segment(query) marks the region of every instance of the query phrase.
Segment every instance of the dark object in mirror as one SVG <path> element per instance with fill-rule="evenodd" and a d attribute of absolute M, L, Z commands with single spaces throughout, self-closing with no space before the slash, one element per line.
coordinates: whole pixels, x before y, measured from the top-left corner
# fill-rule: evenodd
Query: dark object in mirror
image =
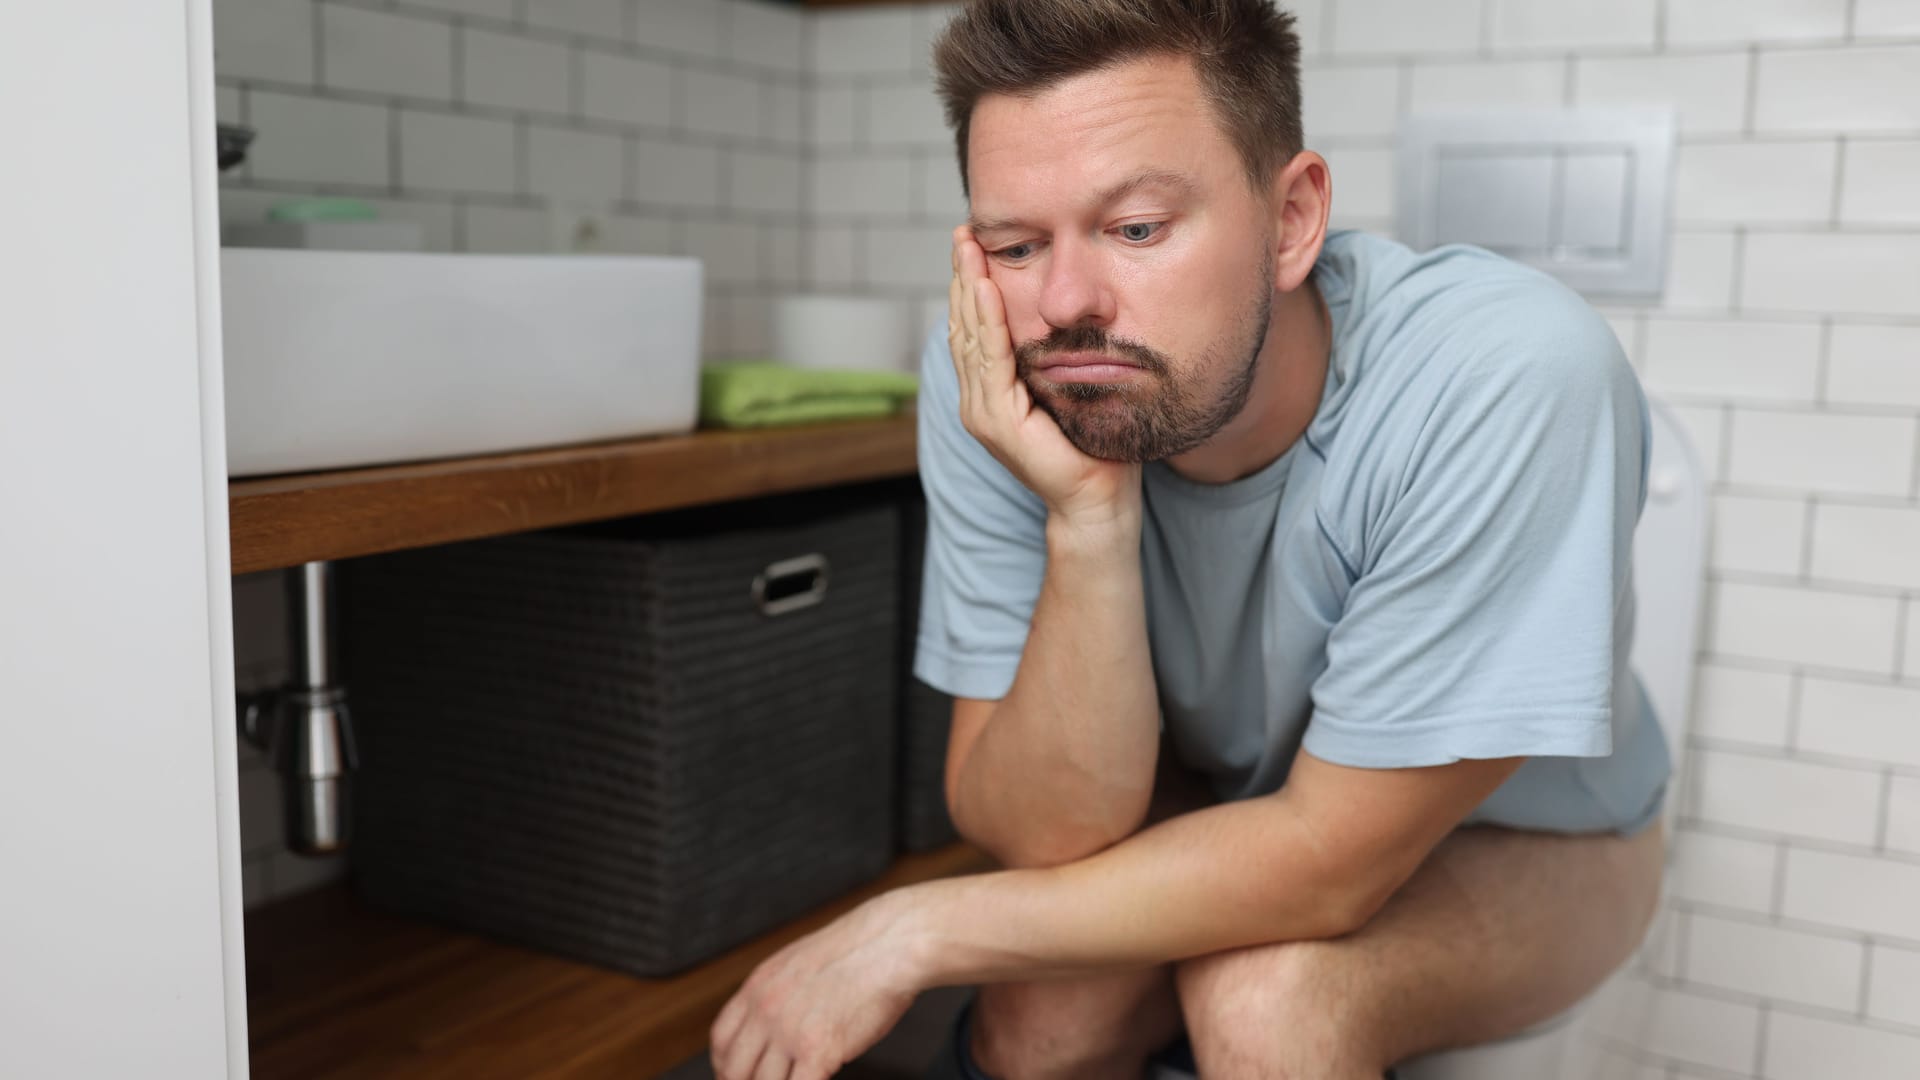
<path fill-rule="evenodd" d="M 246 152 L 256 133 L 252 129 L 236 125 L 221 124 L 217 125 L 217 155 L 218 169 L 223 172 L 240 164 L 246 159 Z"/>

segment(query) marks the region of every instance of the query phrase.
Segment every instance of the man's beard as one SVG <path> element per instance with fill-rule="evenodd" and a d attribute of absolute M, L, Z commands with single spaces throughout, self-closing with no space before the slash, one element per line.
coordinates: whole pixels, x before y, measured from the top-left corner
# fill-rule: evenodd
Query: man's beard
<path fill-rule="evenodd" d="M 1051 416 L 1071 443 L 1090 457 L 1133 463 L 1168 459 L 1201 446 L 1241 412 L 1249 398 L 1260 353 L 1269 329 L 1272 305 L 1271 255 L 1263 269 L 1259 292 L 1231 340 L 1210 350 L 1201 363 L 1185 374 L 1176 373 L 1167 357 L 1137 342 L 1112 337 L 1099 327 L 1057 328 L 1044 339 L 1024 343 L 1015 349 L 1016 375 L 1025 383 L 1036 405 Z M 1087 352 L 1119 357 L 1138 366 L 1147 377 L 1141 386 L 1099 383 L 1049 383 L 1036 378 L 1035 365 L 1048 355 Z M 1202 381 L 1209 372 L 1232 363 L 1226 382 L 1209 398 Z"/>

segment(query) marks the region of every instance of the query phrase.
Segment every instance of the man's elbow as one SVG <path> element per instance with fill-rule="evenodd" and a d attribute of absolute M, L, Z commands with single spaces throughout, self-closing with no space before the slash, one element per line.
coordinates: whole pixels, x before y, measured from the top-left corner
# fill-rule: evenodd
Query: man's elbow
<path fill-rule="evenodd" d="M 1104 818 L 1078 816 L 1047 821 L 1024 821 L 1020 823 L 976 821 L 963 804 L 949 797 L 949 808 L 956 830 L 961 837 L 1009 869 L 1047 868 L 1080 861 L 1116 844 L 1139 830 L 1144 821 L 1144 810 L 1134 814 L 1117 812 Z"/>

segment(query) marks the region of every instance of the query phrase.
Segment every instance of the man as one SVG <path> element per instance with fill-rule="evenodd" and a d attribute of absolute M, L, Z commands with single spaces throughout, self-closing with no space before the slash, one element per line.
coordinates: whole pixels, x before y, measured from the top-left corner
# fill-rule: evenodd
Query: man
<path fill-rule="evenodd" d="M 1643 934 L 1659 887 L 1665 744 L 1627 661 L 1632 627 L 1631 536 L 1644 495 L 1647 406 L 1606 322 L 1552 279 L 1472 247 L 1421 253 L 1361 233 L 1328 233 L 1329 167 L 1300 143 L 1297 36 L 1267 0 L 974 0 L 934 49 L 973 218 L 954 234 L 949 336 L 925 356 L 919 459 L 931 517 L 917 673 L 956 696 L 946 783 L 956 826 L 1008 869 L 885 895 L 765 963 L 714 1023 L 713 1058 L 722 1080 L 824 1077 L 879 1039 L 922 988 L 979 984 L 941 1076 L 1133 1078 L 1184 1032 L 1203 1077 L 1370 1078 L 1419 1053 L 1506 1037 L 1572 1006 L 1628 956 Z"/>

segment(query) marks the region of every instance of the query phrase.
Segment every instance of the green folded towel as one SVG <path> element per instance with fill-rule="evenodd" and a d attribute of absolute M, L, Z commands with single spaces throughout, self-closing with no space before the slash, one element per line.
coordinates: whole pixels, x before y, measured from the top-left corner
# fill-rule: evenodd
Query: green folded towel
<path fill-rule="evenodd" d="M 876 418 L 891 415 L 916 396 L 918 381 L 915 375 L 892 371 L 803 369 L 766 361 L 733 361 L 702 365 L 700 413 L 702 425 L 737 428 L 769 426 L 848 419 Z"/>

